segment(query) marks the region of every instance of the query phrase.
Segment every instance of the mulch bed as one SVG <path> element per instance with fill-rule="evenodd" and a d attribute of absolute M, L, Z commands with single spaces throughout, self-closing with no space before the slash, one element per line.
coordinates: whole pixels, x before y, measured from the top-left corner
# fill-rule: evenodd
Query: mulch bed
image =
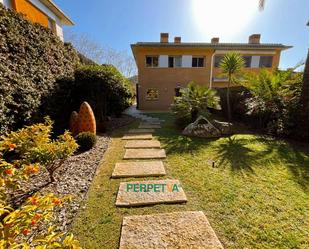
<path fill-rule="evenodd" d="M 26 200 L 25 194 L 32 192 L 45 193 L 53 193 L 60 197 L 67 196 L 73 196 L 72 201 L 55 210 L 56 224 L 56 230 L 63 232 L 67 232 L 79 209 L 85 205 L 84 200 L 86 199 L 88 190 L 94 177 L 106 150 L 107 150 L 110 140 L 110 136 L 105 133 L 99 133 L 97 136 L 97 144 L 89 151 L 77 154 L 68 158 L 62 167 L 58 169 L 55 173 L 56 182 L 49 184 L 49 175 L 43 168 L 40 173 L 34 176 L 24 184 L 22 189 L 18 193 L 14 193 L 15 204 L 17 205 Z M 125 115 L 120 118 L 114 118 L 110 121 L 108 121 L 108 132 L 115 129 L 132 123 L 135 119 Z"/>

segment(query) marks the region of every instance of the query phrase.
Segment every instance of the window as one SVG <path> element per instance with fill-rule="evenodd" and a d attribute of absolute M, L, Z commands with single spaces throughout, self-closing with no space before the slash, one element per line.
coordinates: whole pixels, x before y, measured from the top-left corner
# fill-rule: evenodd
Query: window
<path fill-rule="evenodd" d="M 182 56 L 169 56 L 168 61 L 168 65 L 170 68 L 175 67 L 181 67 L 182 65 Z"/>
<path fill-rule="evenodd" d="M 262 67 L 268 67 L 268 68 L 272 67 L 272 63 L 273 57 L 271 56 L 262 56 L 261 55 L 260 60 L 259 66 Z"/>
<path fill-rule="evenodd" d="M 3 3 L 6 8 L 13 9 L 13 7 L 12 0 L 4 0 L 4 2 Z"/>
<path fill-rule="evenodd" d="M 175 90 L 175 97 L 180 97 L 182 95 L 180 89 L 181 91 L 181 87 L 176 87 Z"/>
<path fill-rule="evenodd" d="M 215 55 L 215 60 L 214 65 L 217 69 L 219 67 L 221 60 L 225 57 L 221 55 L 217 55 L 216 57 Z"/>
<path fill-rule="evenodd" d="M 146 56 L 146 67 L 158 67 L 158 56 Z"/>
<path fill-rule="evenodd" d="M 252 56 L 243 56 L 244 62 L 245 62 L 244 67 L 249 68 L 251 67 L 251 64 Z"/>
<path fill-rule="evenodd" d="M 56 25 L 55 21 L 50 18 L 48 18 L 48 27 L 54 32 L 52 33 L 56 33 Z"/>
<path fill-rule="evenodd" d="M 204 57 L 193 57 L 192 60 L 192 67 L 204 67 Z"/>
<path fill-rule="evenodd" d="M 146 100 L 150 101 L 154 100 L 158 100 L 159 93 L 158 89 L 154 88 L 149 88 L 148 90 L 147 88 L 146 96 Z"/>

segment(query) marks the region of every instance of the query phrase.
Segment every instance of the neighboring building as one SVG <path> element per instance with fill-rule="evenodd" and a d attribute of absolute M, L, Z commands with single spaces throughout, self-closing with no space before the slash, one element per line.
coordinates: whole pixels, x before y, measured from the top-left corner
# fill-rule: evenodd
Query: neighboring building
<path fill-rule="evenodd" d="M 250 35 L 248 43 L 220 43 L 218 38 L 213 38 L 210 43 L 187 43 L 181 42 L 181 37 L 176 37 L 172 43 L 168 41 L 168 33 L 161 33 L 161 38 L 160 42 L 140 42 L 131 45 L 138 69 L 138 78 L 137 95 L 138 108 L 144 110 L 167 110 L 173 102 L 174 96 L 179 95 L 179 89 L 186 86 L 190 81 L 194 81 L 199 84 L 206 85 L 211 88 L 225 87 L 227 84 L 227 79 L 222 77 L 220 72 L 219 65 L 220 61 L 227 52 L 231 51 L 235 51 L 243 55 L 245 62 L 245 71 L 259 72 L 262 67 L 272 70 L 278 67 L 280 58 L 281 51 L 291 47 L 280 44 L 264 44 L 260 43 L 260 34 Z"/>
<path fill-rule="evenodd" d="M 21 13 L 24 14 L 27 19 L 35 23 L 38 23 L 45 27 L 50 28 L 62 41 L 64 40 L 63 33 L 63 25 L 75 25 L 51 0 L 0 0 L 0 3 L 4 4 L 6 7 Z"/>

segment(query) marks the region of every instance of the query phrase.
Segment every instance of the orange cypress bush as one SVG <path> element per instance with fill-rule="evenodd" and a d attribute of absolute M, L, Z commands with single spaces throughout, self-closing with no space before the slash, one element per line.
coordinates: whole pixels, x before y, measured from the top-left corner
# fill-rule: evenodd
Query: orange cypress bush
<path fill-rule="evenodd" d="M 70 131 L 74 137 L 75 136 L 78 134 L 78 116 L 79 116 L 77 112 L 75 111 L 73 111 L 70 118 Z"/>
<path fill-rule="evenodd" d="M 87 102 L 83 102 L 80 107 L 80 108 L 78 116 L 78 133 L 85 132 L 91 132 L 95 134 L 96 134 L 96 122 L 94 114 L 91 107 Z"/>

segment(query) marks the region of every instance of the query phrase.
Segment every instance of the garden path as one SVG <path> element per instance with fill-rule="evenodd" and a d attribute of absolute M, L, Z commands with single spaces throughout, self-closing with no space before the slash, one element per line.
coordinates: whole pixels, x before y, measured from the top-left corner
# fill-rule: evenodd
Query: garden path
<path fill-rule="evenodd" d="M 189 212 L 188 211 L 148 215 L 136 215 L 123 218 L 120 242 L 120 249 L 147 248 L 218 248 L 223 249 L 223 247 L 203 212 L 199 211 Z M 133 107 L 128 110 L 126 114 L 130 115 L 142 120 L 138 129 L 130 130 L 128 134 L 124 135 L 123 139 L 128 141 L 125 146 L 126 151 L 124 156 L 125 162 L 116 163 L 112 176 L 114 178 L 139 177 L 147 177 L 162 176 L 166 175 L 163 161 L 157 160 L 166 158 L 165 150 L 161 148 L 160 142 L 154 139 L 152 135 L 155 129 L 161 128 L 161 123 L 165 121 L 151 117 L 137 111 Z M 140 206 L 145 206 L 159 204 L 166 204 L 187 203 L 187 198 L 179 180 L 175 179 L 166 179 L 164 180 L 130 181 L 126 182 L 121 182 L 119 188 L 116 200 L 116 206 L 124 208 L 136 208 Z"/>

